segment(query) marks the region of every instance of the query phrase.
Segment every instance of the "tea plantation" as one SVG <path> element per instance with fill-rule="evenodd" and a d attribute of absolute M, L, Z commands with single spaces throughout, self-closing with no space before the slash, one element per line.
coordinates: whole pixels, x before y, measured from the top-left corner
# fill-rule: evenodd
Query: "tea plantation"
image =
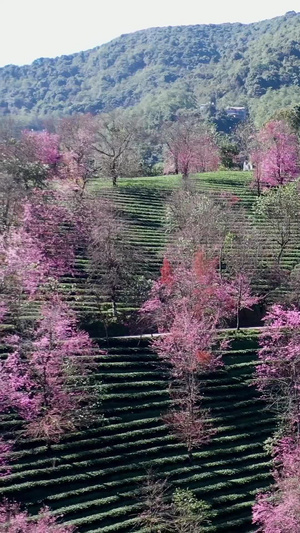
<path fill-rule="evenodd" d="M 138 523 L 137 516 L 141 512 L 140 487 L 150 468 L 159 477 L 167 477 L 171 488 L 190 488 L 198 497 L 212 504 L 212 521 L 206 531 L 225 533 L 254 531 L 251 521 L 251 508 L 257 491 L 270 485 L 270 458 L 264 449 L 264 442 L 272 433 L 275 423 L 259 398 L 252 383 L 254 366 L 257 359 L 257 329 L 237 333 L 231 332 L 231 347 L 223 357 L 224 366 L 217 372 L 203 378 L 205 388 L 205 404 L 210 410 L 216 433 L 209 444 L 194 452 L 193 461 L 189 460 L 185 449 L 170 433 L 160 418 L 169 405 L 167 377 L 147 339 L 113 338 L 108 341 L 99 337 L 99 333 L 95 332 L 95 341 L 107 350 L 106 356 L 95 350 L 96 377 L 102 384 L 104 399 L 99 414 L 99 422 L 90 428 L 66 436 L 49 450 L 41 441 L 25 439 L 21 431 L 21 423 L 12 415 L 2 415 L 0 421 L 1 432 L 8 436 L 13 431 L 18 433 L 11 474 L 0 479 L 1 494 L 25 503 L 32 514 L 36 513 L 43 503 L 49 505 L 55 514 L 63 515 L 63 521 L 77 526 L 80 532 L 114 533 L 145 532 Z M 140 271 L 146 268 L 154 277 L 158 274 L 165 240 L 163 225 L 164 202 L 173 189 L 179 186 L 180 177 L 166 177 L 123 179 L 117 188 L 96 180 L 92 185 L 95 194 L 113 197 L 118 209 L 128 222 L 128 238 L 144 256 Z M 225 190 L 238 196 L 249 211 L 255 196 L 248 186 L 250 173 L 235 172 L 204 173 L 193 178 L 195 186 L 200 190 L 214 191 L 216 197 Z M 82 317 L 98 315 L 95 296 L 86 282 L 85 259 L 78 256 L 79 275 L 64 279 L 61 288 L 66 298 Z M 292 267 L 298 260 L 300 249 L 293 245 L 286 256 L 285 266 Z M 23 311 L 25 317 L 37 310 L 32 308 Z M 5 358 L 5 345 L 1 349 Z"/>
<path fill-rule="evenodd" d="M 214 511 L 212 525 L 206 530 L 218 532 L 251 531 L 251 508 L 256 490 L 270 484 L 269 459 L 262 445 L 274 428 L 274 422 L 264 409 L 251 383 L 257 341 L 255 331 L 250 331 L 233 338 L 231 350 L 224 356 L 224 365 L 221 370 L 205 378 L 205 403 L 211 410 L 212 419 L 217 432 L 210 443 L 194 453 L 193 462 L 189 461 L 185 448 L 172 437 L 160 418 L 169 405 L 166 377 L 157 358 L 151 351 L 146 340 L 113 339 L 106 355 L 97 356 L 97 377 L 104 385 L 103 421 L 99 412 L 99 424 L 82 432 L 69 435 L 49 450 L 39 441 L 25 441 L 20 432 L 11 475 L 1 479 L 1 491 L 3 495 L 26 503 L 33 514 L 44 501 L 57 513 L 64 515 L 64 521 L 74 524 L 83 532 L 119 532 L 142 531 L 138 526 L 136 517 L 141 509 L 139 501 L 140 486 L 150 468 L 159 476 L 167 476 L 171 487 L 191 488 L 197 496 L 211 503 Z M 2 416 L 1 431 L 8 432 L 18 426 L 18 421 L 11 416 Z"/>

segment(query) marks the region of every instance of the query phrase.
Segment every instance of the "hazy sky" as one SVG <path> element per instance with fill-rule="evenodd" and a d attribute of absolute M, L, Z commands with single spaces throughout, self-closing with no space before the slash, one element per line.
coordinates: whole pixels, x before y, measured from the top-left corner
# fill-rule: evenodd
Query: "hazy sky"
<path fill-rule="evenodd" d="M 19 65 L 29 63 L 40 57 L 53 57 L 91 48 L 117 37 L 121 34 L 155 26 L 232 22 L 252 22 L 285 14 L 288 10 L 300 11 L 300 0 L 151 0 L 0 0 L 1 31 L 0 36 L 0 66 L 11 63 Z"/>

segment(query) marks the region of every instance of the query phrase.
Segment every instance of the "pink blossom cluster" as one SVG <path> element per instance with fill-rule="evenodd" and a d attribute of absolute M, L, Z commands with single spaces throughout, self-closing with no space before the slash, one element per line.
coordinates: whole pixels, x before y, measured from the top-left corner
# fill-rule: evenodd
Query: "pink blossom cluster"
<path fill-rule="evenodd" d="M 31 518 L 26 510 L 22 510 L 20 505 L 15 502 L 9 502 L 8 500 L 4 500 L 0 506 L 0 530 L 4 533 L 73 533 L 77 529 L 73 526 L 59 524 L 56 517 L 51 515 L 48 507 L 44 507 L 40 510 L 38 515 L 33 519 Z"/>

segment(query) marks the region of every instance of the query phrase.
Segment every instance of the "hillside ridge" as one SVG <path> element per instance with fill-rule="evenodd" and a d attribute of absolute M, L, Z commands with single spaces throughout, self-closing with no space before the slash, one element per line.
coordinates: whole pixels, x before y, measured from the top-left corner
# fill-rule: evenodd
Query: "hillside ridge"
<path fill-rule="evenodd" d="M 79 112 L 89 112 L 96 113 L 120 107 L 138 107 L 140 111 L 148 115 L 155 111 L 167 119 L 178 109 L 198 109 L 209 101 L 215 101 L 217 110 L 223 109 L 228 105 L 247 105 L 253 113 L 259 113 L 261 108 L 275 108 L 298 103 L 300 95 L 300 13 L 290 12 L 283 16 L 250 24 L 234 23 L 156 27 L 123 35 L 98 47 L 70 55 L 64 55 L 54 58 L 38 58 L 30 65 L 19 66 L 8 65 L 0 69 L 0 113 L 4 115 L 11 114 L 65 114 Z"/>

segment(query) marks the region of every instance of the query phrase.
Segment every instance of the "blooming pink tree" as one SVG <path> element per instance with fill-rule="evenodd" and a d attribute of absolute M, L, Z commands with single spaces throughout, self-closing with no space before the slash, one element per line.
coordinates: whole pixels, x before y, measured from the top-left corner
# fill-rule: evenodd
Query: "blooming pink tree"
<path fill-rule="evenodd" d="M 228 291 L 232 299 L 235 309 L 236 325 L 236 329 L 239 330 L 240 326 L 240 311 L 244 309 L 252 309 L 253 306 L 259 302 L 259 297 L 253 295 L 250 283 L 250 278 L 246 271 L 237 273 L 237 274 L 234 278 L 229 281 L 228 286 Z"/>
<path fill-rule="evenodd" d="M 72 226 L 76 228 L 76 221 L 68 209 L 63 204 L 62 200 L 57 192 L 36 190 L 35 194 L 31 199 L 24 202 L 21 216 L 18 225 L 12 226 L 0 236 L 0 252 L 2 259 L 0 267 L 0 286 L 4 301 L 17 312 L 24 300 L 24 296 L 34 297 L 49 278 L 56 279 L 63 275 L 72 274 L 75 257 L 75 231 L 72 231 Z"/>
<path fill-rule="evenodd" d="M 61 160 L 60 176 L 67 179 L 72 182 L 74 191 L 80 197 L 84 194 L 88 181 L 94 176 L 95 171 L 93 143 L 95 139 L 96 129 L 95 119 L 89 114 L 84 115 L 76 115 L 62 119 L 59 124 L 59 130 L 61 141 L 61 149 L 62 153 Z"/>
<path fill-rule="evenodd" d="M 57 135 L 51 134 L 47 132 L 37 132 L 24 130 L 18 139 L 10 138 L 0 141 L 1 170 L 10 176 L 10 181 L 14 183 L 19 190 L 25 191 L 26 194 L 30 193 L 32 188 L 45 187 L 48 180 L 52 178 L 55 174 L 60 157 L 59 149 L 58 145 L 59 141 Z"/>
<path fill-rule="evenodd" d="M 253 523 L 259 526 L 258 531 L 266 533 L 287 533 L 300 531 L 300 446 L 292 438 L 283 438 L 278 444 L 275 449 L 274 468 L 273 472 L 275 484 L 272 490 L 266 493 L 259 493 L 253 508 Z"/>
<path fill-rule="evenodd" d="M 202 394 L 199 389 L 198 375 L 216 369 L 221 363 L 220 358 L 213 355 L 213 348 L 218 345 L 217 332 L 217 327 L 225 317 L 230 315 L 232 303 L 225 286 L 216 270 L 216 262 L 207 258 L 201 251 L 195 257 L 191 269 L 181 265 L 173 268 L 167 259 L 164 260 L 160 278 L 153 286 L 149 299 L 142 308 L 142 312 L 151 315 L 160 332 L 166 333 L 153 341 L 153 347 L 160 357 L 168 363 L 171 380 L 171 397 L 173 406 L 165 419 L 176 435 L 186 444 L 190 458 L 192 457 L 192 449 L 208 441 L 213 432 L 209 419 L 209 413 L 201 407 Z M 220 346 L 225 348 L 225 342 Z"/>
<path fill-rule="evenodd" d="M 41 318 L 31 338 L 21 338 L 14 334 L 6 339 L 13 350 L 2 364 L 1 371 L 1 380 L 7 385 L 1 391 L 3 405 L 8 407 L 15 408 L 26 422 L 26 433 L 34 437 L 45 439 L 48 444 L 53 441 L 58 441 L 63 434 L 74 429 L 84 421 L 88 421 L 89 411 L 88 407 L 95 391 L 86 387 L 90 369 L 93 364 L 93 345 L 87 333 L 78 330 L 77 323 L 75 316 L 57 296 L 52 296 L 49 302 L 44 305 L 41 312 Z"/>
<path fill-rule="evenodd" d="M 285 309 L 280 305 L 273 305 L 269 312 L 265 318 L 266 328 L 262 333 L 260 337 L 259 363 L 256 369 L 256 383 L 263 397 L 273 409 L 275 409 L 280 418 L 282 425 L 290 430 L 295 427 L 297 435 L 300 435 L 300 326 L 300 312 L 297 308 Z"/>
<path fill-rule="evenodd" d="M 206 328 L 202 327 L 200 331 L 215 331 L 217 326 L 221 325 L 225 319 L 231 317 L 234 312 L 234 302 L 232 297 L 230 284 L 223 280 L 217 268 L 218 261 L 208 257 L 201 249 L 194 256 L 191 264 L 187 265 L 186 263 L 173 264 L 165 257 L 160 278 L 153 284 L 149 298 L 141 309 L 143 314 L 151 316 L 152 321 L 156 326 L 159 332 L 165 332 L 169 330 L 176 314 L 187 309 L 191 316 L 201 322 L 206 321 Z"/>
<path fill-rule="evenodd" d="M 22 140 L 24 145 L 24 149 L 27 148 L 27 152 L 32 160 L 36 160 L 45 165 L 47 165 L 53 170 L 55 169 L 61 157 L 59 147 L 59 136 L 55 134 L 51 133 L 45 130 L 43 131 L 23 130 L 22 135 Z"/>
<path fill-rule="evenodd" d="M 290 128 L 288 124 L 281 120 L 268 122 L 258 134 L 258 142 L 259 148 L 255 148 L 252 158 L 256 166 L 254 174 L 256 185 L 260 193 L 261 183 L 267 186 L 276 186 L 285 184 L 299 176 L 300 171 L 299 164 L 299 148 L 297 136 Z"/>
<path fill-rule="evenodd" d="M 259 525 L 259 531 L 267 533 L 286 533 L 290 531 L 300 531 L 300 403 L 300 359 L 299 354 L 300 332 L 300 311 L 294 307 L 286 310 L 280 305 L 274 305 L 265 318 L 266 328 L 262 333 L 260 338 L 259 363 L 256 370 L 256 382 L 259 390 L 271 409 L 275 410 L 279 418 L 279 431 L 282 436 L 273 448 L 274 460 L 274 467 L 273 474 L 275 482 L 273 490 L 258 495 L 253 510 L 253 522 Z"/>
<path fill-rule="evenodd" d="M 2 296 L 6 303 L 2 305 L 14 304 L 14 308 L 20 304 L 22 298 L 22 294 L 26 293 L 30 296 L 36 293 L 38 288 L 45 278 L 46 268 L 44 255 L 38 245 L 30 235 L 22 228 L 17 229 L 11 228 L 7 234 L 2 234 L 0 238 L 0 252 L 2 259 L 0 270 L 0 281 Z"/>
<path fill-rule="evenodd" d="M 221 364 L 220 359 L 213 356 L 211 349 L 212 339 L 215 333 L 213 323 L 206 320 L 201 321 L 192 317 L 188 309 L 181 306 L 180 312 L 175 311 L 172 324 L 166 335 L 158 338 L 152 343 L 153 348 L 160 357 L 170 364 L 170 375 L 172 382 L 170 389 L 172 407 L 164 418 L 165 421 L 175 435 L 186 445 L 190 459 L 192 458 L 192 450 L 208 442 L 215 431 L 210 422 L 210 412 L 201 406 L 202 396 L 199 388 L 198 375 L 214 370 Z M 208 327 L 208 330 L 203 330 L 203 327 Z"/>
<path fill-rule="evenodd" d="M 43 256 L 44 260 L 44 267 L 47 275 L 55 278 L 72 273 L 75 257 L 75 235 L 73 229 L 76 229 L 76 220 L 66 205 L 64 205 L 63 198 L 59 192 L 49 191 L 35 191 L 35 196 L 24 204 L 23 220 L 22 221 L 24 230 L 36 244 Z"/>
<path fill-rule="evenodd" d="M 59 524 L 56 517 L 51 515 L 49 507 L 43 507 L 39 512 L 37 516 L 33 518 L 29 516 L 27 510 L 22 510 L 20 505 L 16 502 L 10 502 L 5 499 L 0 506 L 0 528 L 3 533 L 73 533 L 77 529 L 73 526 Z"/>
<path fill-rule="evenodd" d="M 202 172 L 215 170 L 219 167 L 220 161 L 219 151 L 214 138 L 213 132 L 207 129 L 203 128 L 202 124 L 192 118 L 184 117 L 180 117 L 176 122 L 166 125 L 164 131 L 164 138 L 167 149 L 166 154 L 166 172 L 182 173 L 183 178 L 187 178 L 190 172 Z"/>

